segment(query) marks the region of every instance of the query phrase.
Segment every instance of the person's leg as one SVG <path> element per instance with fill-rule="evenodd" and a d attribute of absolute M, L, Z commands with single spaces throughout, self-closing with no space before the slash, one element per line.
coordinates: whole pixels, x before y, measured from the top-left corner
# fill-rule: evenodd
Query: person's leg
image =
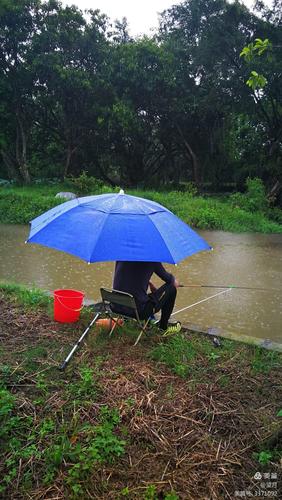
<path fill-rule="evenodd" d="M 152 293 L 148 294 L 149 300 L 140 314 L 140 317 L 143 319 L 150 317 L 153 313 L 161 310 L 161 318 L 159 324 L 160 329 L 165 330 L 167 329 L 169 319 L 174 307 L 176 296 L 177 291 L 175 286 L 171 284 L 164 284 L 158 289 Z"/>
<path fill-rule="evenodd" d="M 174 307 L 177 291 L 175 285 L 169 284 L 171 285 L 164 285 L 164 290 L 160 294 L 158 298 L 160 310 L 161 310 L 161 318 L 159 324 L 159 329 L 166 330 L 168 326 L 168 322 Z M 155 292 L 156 294 L 160 289 Z"/>

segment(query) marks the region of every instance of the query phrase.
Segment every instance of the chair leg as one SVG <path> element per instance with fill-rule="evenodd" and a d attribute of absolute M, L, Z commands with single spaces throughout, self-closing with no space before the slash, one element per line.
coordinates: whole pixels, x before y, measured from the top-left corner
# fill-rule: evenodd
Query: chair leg
<path fill-rule="evenodd" d="M 134 344 L 135 347 L 138 343 L 143 333 L 143 331 L 144 333 L 149 322 L 149 318 L 148 318 L 145 323 L 140 332 Z"/>
<path fill-rule="evenodd" d="M 112 326 L 110 332 L 109 331 L 109 336 L 111 336 L 118 323 L 118 321 L 120 318 L 119 316 L 115 319 L 111 317 L 112 322 Z"/>

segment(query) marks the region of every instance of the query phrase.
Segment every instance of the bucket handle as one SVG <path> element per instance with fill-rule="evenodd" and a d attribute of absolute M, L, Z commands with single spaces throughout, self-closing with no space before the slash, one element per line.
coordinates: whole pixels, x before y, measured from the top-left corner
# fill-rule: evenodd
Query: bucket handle
<path fill-rule="evenodd" d="M 76 309 L 74 309 L 67 306 L 61 301 L 57 295 L 56 296 L 56 300 L 64 307 L 68 310 L 75 312 L 80 312 L 84 307 L 84 305 L 81 306 L 83 307 Z"/>

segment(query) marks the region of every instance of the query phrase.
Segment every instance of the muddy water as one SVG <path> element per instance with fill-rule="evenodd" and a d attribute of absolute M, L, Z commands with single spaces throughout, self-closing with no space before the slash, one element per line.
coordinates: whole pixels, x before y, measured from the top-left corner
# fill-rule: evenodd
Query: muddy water
<path fill-rule="evenodd" d="M 282 235 L 237 234 L 215 231 L 198 231 L 215 250 L 208 252 L 202 252 L 187 259 L 176 266 L 166 265 L 167 269 L 178 277 L 182 284 L 232 285 L 236 286 L 259 287 L 273 290 L 263 291 L 233 289 L 174 315 L 174 319 L 178 319 L 187 324 L 195 324 L 204 329 L 216 329 L 271 340 L 282 343 Z M 24 244 L 29 230 L 28 226 L 0 225 L 0 280 L 36 286 L 46 290 L 53 290 L 59 288 L 73 288 L 84 291 L 88 298 L 99 300 L 99 286 L 111 286 L 112 281 L 113 263 L 99 263 L 90 265 L 69 255 L 36 245 Z M 180 288 L 178 292 L 175 312 L 218 293 L 223 290 L 214 288 Z"/>

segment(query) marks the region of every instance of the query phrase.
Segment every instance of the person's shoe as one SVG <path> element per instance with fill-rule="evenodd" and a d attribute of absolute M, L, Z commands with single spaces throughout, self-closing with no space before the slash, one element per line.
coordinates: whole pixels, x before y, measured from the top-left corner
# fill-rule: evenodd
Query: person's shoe
<path fill-rule="evenodd" d="M 160 320 L 156 318 L 154 314 L 152 314 L 149 319 L 149 325 L 152 326 L 158 326 L 159 321 Z"/>
<path fill-rule="evenodd" d="M 180 332 L 181 330 L 181 323 L 179 322 L 174 323 L 176 324 L 169 325 L 167 329 L 163 331 L 162 336 L 163 337 L 168 337 L 176 334 Z"/>

